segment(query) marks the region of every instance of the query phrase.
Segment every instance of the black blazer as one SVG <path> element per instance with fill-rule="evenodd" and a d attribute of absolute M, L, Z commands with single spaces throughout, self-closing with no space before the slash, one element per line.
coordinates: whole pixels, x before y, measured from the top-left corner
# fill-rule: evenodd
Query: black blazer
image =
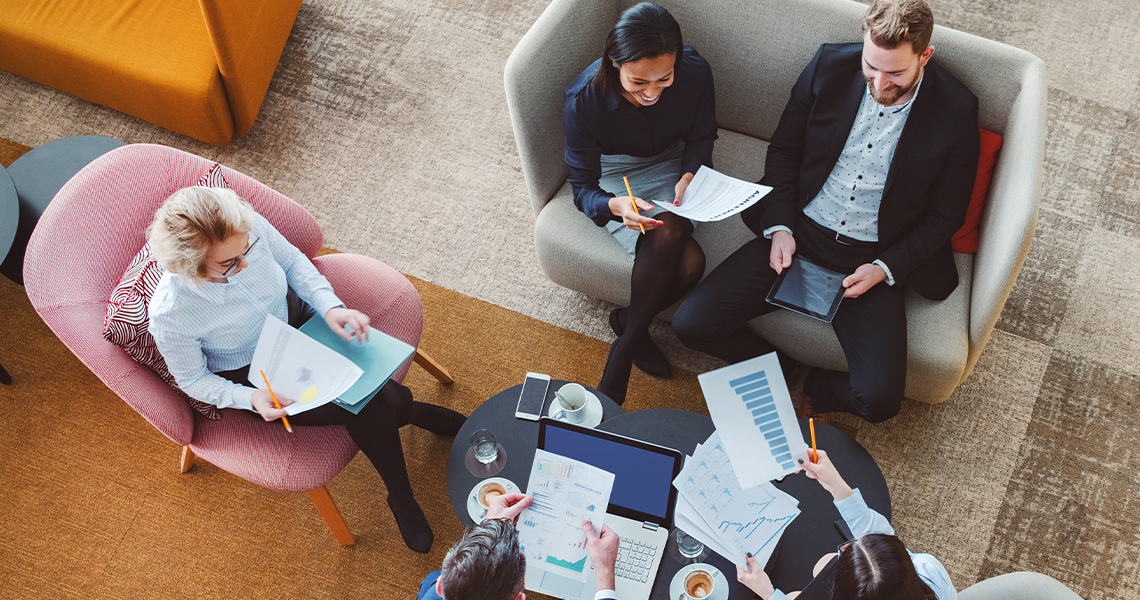
<path fill-rule="evenodd" d="M 956 288 L 958 280 L 949 240 L 963 224 L 977 172 L 979 145 L 977 97 L 955 78 L 932 61 L 925 66 L 922 85 L 903 130 L 888 173 L 878 217 L 878 234 L 882 250 L 878 256 L 890 269 L 897 284 L 905 283 L 932 301 L 944 299 Z M 774 187 L 768 196 L 741 216 L 756 234 L 780 224 L 794 230 L 797 216 L 818 193 L 837 162 L 852 127 L 866 86 L 861 70 L 863 42 L 823 45 L 798 79 L 768 148 L 763 184 Z"/>

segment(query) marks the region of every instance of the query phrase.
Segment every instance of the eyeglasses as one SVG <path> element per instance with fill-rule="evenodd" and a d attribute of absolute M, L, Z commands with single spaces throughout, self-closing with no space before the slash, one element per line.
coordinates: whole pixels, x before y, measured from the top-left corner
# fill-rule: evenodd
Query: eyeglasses
<path fill-rule="evenodd" d="M 261 238 L 257 237 L 252 241 L 246 251 L 242 253 L 241 257 L 231 259 L 232 263 L 228 268 L 221 272 L 221 277 L 229 277 L 252 251 Z"/>

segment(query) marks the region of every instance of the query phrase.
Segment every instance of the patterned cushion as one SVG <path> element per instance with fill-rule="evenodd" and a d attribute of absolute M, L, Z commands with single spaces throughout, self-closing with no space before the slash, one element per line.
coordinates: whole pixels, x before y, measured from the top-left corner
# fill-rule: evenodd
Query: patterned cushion
<path fill-rule="evenodd" d="M 188 401 L 190 405 L 208 419 L 215 420 L 221 419 L 222 413 L 216 406 L 190 398 L 179 388 L 149 332 L 148 304 L 164 271 L 154 256 L 148 241 L 132 260 L 118 283 L 112 291 L 108 304 L 103 333 L 108 341 L 123 348 L 126 353 L 142 365 L 151 369 Z M 229 188 L 221 173 L 220 165 L 215 163 L 207 174 L 195 184 L 201 186 Z"/>

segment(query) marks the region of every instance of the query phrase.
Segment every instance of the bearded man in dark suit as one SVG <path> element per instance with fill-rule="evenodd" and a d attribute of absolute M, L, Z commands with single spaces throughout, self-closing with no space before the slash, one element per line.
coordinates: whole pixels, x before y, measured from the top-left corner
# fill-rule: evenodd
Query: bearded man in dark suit
<path fill-rule="evenodd" d="M 734 363 L 773 351 L 774 347 L 746 327 L 745 322 L 777 308 L 764 300 L 779 273 L 798 255 L 846 274 L 844 297 L 832 324 L 848 361 L 849 373 L 813 368 L 805 379 L 801 415 L 823 416 L 838 411 L 854 413 L 873 423 L 888 419 L 899 412 L 906 381 L 906 322 L 902 289 L 905 285 L 931 300 L 944 300 L 959 283 L 950 246 L 951 236 L 962 226 L 975 180 L 979 153 L 977 96 L 932 60 L 933 15 L 924 0 L 875 0 L 865 15 L 863 43 L 823 44 L 799 77 L 770 142 L 763 181 L 775 189 L 741 217 L 759 237 L 744 245 L 715 269 L 688 298 L 674 317 L 674 329 L 684 344 Z M 795 362 L 780 354 L 786 373 Z"/>

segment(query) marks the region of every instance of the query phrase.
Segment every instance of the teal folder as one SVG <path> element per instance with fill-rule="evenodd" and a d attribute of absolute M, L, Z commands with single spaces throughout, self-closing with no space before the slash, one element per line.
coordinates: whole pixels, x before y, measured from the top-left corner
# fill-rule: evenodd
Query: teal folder
<path fill-rule="evenodd" d="M 329 328 L 328 324 L 322 318 L 312 318 L 300 328 L 301 332 L 345 357 L 362 369 L 364 373 L 353 386 L 333 402 L 357 415 L 368 402 L 415 351 L 414 347 L 389 335 L 369 327 L 369 341 L 363 344 L 352 341 L 346 341 Z"/>

